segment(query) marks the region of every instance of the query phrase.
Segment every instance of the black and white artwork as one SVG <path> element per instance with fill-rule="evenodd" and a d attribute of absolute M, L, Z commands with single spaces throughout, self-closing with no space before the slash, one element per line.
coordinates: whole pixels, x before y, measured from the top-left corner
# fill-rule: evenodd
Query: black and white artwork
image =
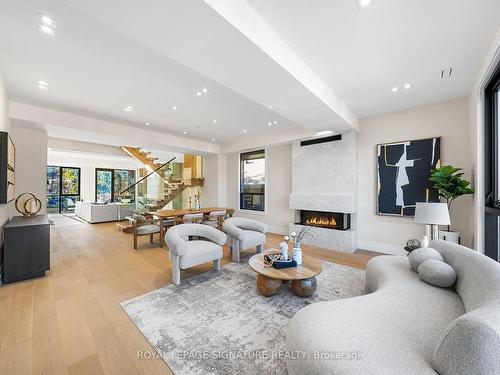
<path fill-rule="evenodd" d="M 426 139 L 383 144 L 377 145 L 378 182 L 377 199 L 377 214 L 384 215 L 407 216 L 414 216 L 416 202 L 440 202 L 437 190 L 433 188 L 429 179 L 431 170 L 440 166 L 440 137 Z"/>

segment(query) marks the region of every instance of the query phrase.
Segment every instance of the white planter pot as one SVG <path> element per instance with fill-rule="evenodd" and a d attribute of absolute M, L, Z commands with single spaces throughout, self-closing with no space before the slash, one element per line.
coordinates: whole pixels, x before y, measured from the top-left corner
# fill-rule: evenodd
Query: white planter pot
<path fill-rule="evenodd" d="M 460 244 L 461 242 L 460 234 L 459 232 L 445 231 L 440 230 L 439 233 L 439 238 L 453 243 Z"/>

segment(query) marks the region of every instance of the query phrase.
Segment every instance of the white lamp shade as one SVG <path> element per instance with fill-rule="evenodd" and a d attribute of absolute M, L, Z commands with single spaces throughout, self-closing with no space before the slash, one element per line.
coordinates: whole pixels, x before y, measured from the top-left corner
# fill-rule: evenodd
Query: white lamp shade
<path fill-rule="evenodd" d="M 423 224 L 442 225 L 450 225 L 449 211 L 446 203 L 437 203 L 417 202 L 416 205 L 415 217 L 414 219 L 415 223 Z"/>

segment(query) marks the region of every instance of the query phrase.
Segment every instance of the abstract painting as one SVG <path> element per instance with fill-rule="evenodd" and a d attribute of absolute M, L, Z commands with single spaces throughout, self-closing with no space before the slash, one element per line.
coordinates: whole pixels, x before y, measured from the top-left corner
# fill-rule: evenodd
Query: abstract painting
<path fill-rule="evenodd" d="M 377 145 L 378 184 L 377 197 L 377 214 L 382 215 L 407 216 L 414 216 L 416 202 L 440 202 L 437 190 L 433 188 L 429 179 L 431 170 L 440 166 L 440 137 L 383 144 Z"/>

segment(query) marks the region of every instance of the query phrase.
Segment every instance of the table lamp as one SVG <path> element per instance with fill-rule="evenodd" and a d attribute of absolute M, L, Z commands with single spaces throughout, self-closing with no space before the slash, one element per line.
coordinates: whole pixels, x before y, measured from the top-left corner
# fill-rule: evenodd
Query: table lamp
<path fill-rule="evenodd" d="M 437 203 L 417 202 L 416 206 L 414 222 L 417 223 L 426 225 L 426 234 L 430 240 L 438 239 L 438 225 L 450 225 L 449 211 L 446 203 Z"/>

